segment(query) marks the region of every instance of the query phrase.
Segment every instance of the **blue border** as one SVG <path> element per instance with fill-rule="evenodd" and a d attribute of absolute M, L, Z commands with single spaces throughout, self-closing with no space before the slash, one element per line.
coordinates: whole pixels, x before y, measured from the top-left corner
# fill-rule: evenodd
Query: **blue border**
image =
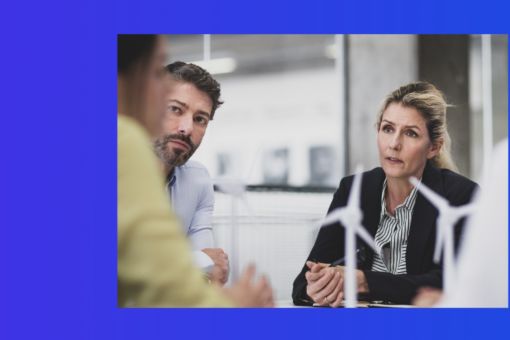
<path fill-rule="evenodd" d="M 0 125 L 0 145 L 2 152 L 0 167 L 0 339 L 116 339 L 243 338 L 317 338 L 322 336 L 368 338 L 404 337 L 421 339 L 438 338 L 494 338 L 508 331 L 509 310 L 330 310 L 326 309 L 228 310 L 142 310 L 120 310 L 115 307 L 116 299 L 116 79 L 115 38 L 117 33 L 509 33 L 508 6 L 503 0 L 478 2 L 433 0 L 425 1 L 316 1 L 308 3 L 296 1 L 151 1 L 116 1 L 109 3 L 95 1 L 29 1 L 1 4 L 0 23 L 3 35 L 0 62 L 2 66 L 2 119 Z"/>

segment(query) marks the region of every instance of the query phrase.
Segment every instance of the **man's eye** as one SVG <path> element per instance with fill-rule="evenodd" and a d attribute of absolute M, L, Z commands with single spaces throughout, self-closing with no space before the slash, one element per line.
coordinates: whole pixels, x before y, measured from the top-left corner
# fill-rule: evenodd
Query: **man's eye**
<path fill-rule="evenodd" d="M 173 113 L 181 113 L 182 111 L 179 107 L 172 105 L 169 107 L 169 111 Z"/>
<path fill-rule="evenodd" d="M 196 122 L 201 125 L 207 125 L 208 121 L 208 119 L 202 116 L 198 116 L 196 117 L 195 118 L 195 122 Z"/>

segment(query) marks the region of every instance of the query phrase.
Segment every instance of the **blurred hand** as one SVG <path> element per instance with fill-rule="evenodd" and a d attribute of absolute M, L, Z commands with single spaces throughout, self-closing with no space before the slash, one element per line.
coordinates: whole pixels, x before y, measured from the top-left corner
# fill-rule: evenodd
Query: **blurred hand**
<path fill-rule="evenodd" d="M 307 282 L 307 295 L 318 305 L 336 307 L 340 306 L 344 297 L 345 267 L 341 266 L 330 267 L 326 264 L 308 261 L 306 264 L 310 270 L 305 275 Z M 358 270 L 356 272 L 357 287 L 358 293 L 368 293 L 368 286 L 365 275 L 362 271 Z"/>
<path fill-rule="evenodd" d="M 419 289 L 417 294 L 413 300 L 412 304 L 419 307 L 431 307 L 439 302 L 442 297 L 442 292 L 440 289 L 427 287 L 424 287 Z"/>
<path fill-rule="evenodd" d="M 220 248 L 205 248 L 201 250 L 211 258 L 214 263 L 214 267 L 208 275 L 208 277 L 211 281 L 211 282 L 223 285 L 227 282 L 229 273 L 229 262 L 227 254 Z"/>
<path fill-rule="evenodd" d="M 272 289 L 268 281 L 265 277 L 262 277 L 254 283 L 252 282 L 255 274 L 255 269 L 254 265 L 249 265 L 245 270 L 238 282 L 237 282 L 232 286 L 228 288 L 224 288 L 223 290 L 226 295 L 235 302 L 236 305 L 240 307 L 273 307 L 274 305 Z"/>

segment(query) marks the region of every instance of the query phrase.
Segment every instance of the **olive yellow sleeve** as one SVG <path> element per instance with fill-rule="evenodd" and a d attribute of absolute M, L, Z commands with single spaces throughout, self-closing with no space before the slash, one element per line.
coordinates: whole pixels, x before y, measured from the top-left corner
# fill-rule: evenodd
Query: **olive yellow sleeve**
<path fill-rule="evenodd" d="M 191 249 L 182 232 L 177 219 L 170 209 L 170 203 L 164 189 L 163 175 L 158 168 L 157 160 L 152 151 L 148 137 L 143 129 L 133 119 L 118 115 L 118 245 L 118 302 L 120 307 L 228 307 L 234 305 L 217 288 L 206 283 L 200 271 L 192 264 Z"/>

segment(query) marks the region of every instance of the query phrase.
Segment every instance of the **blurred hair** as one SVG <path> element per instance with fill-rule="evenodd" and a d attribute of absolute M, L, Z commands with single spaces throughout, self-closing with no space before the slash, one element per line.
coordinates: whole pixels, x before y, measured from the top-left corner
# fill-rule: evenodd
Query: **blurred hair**
<path fill-rule="evenodd" d="M 138 35 L 118 34 L 118 52 L 117 56 L 118 60 L 118 73 L 121 74 L 126 75 L 130 73 L 135 65 L 139 63 L 146 64 L 148 61 L 155 48 L 157 39 L 157 35 L 146 35 L 142 34 Z"/>
<path fill-rule="evenodd" d="M 450 152 L 451 140 L 447 129 L 446 112 L 448 105 L 442 92 L 433 85 L 427 82 L 415 82 L 400 87 L 388 95 L 384 101 L 378 116 L 376 125 L 379 131 L 383 115 L 388 106 L 393 103 L 399 103 L 406 107 L 411 107 L 416 109 L 422 116 L 425 119 L 430 140 L 433 144 L 440 145 L 440 149 L 437 155 L 431 159 L 432 164 L 439 168 L 443 168 L 458 172 L 458 170 L 452 159 Z"/>
<path fill-rule="evenodd" d="M 158 39 L 158 35 L 136 34 L 119 34 L 117 37 L 117 66 L 118 76 L 124 80 L 125 89 L 124 98 L 127 112 L 121 112 L 135 119 L 145 127 L 149 129 L 148 118 L 146 114 L 143 110 L 146 98 L 144 98 L 144 88 L 146 84 L 146 77 L 150 63 L 151 58 L 155 51 Z"/>
<path fill-rule="evenodd" d="M 212 110 L 210 119 L 213 119 L 216 109 L 224 103 L 220 99 L 221 91 L 220 84 L 212 77 L 210 73 L 199 66 L 191 63 L 186 63 L 181 61 L 177 61 L 166 66 L 166 69 L 175 80 L 193 84 L 197 89 L 207 94 L 212 103 Z"/>

